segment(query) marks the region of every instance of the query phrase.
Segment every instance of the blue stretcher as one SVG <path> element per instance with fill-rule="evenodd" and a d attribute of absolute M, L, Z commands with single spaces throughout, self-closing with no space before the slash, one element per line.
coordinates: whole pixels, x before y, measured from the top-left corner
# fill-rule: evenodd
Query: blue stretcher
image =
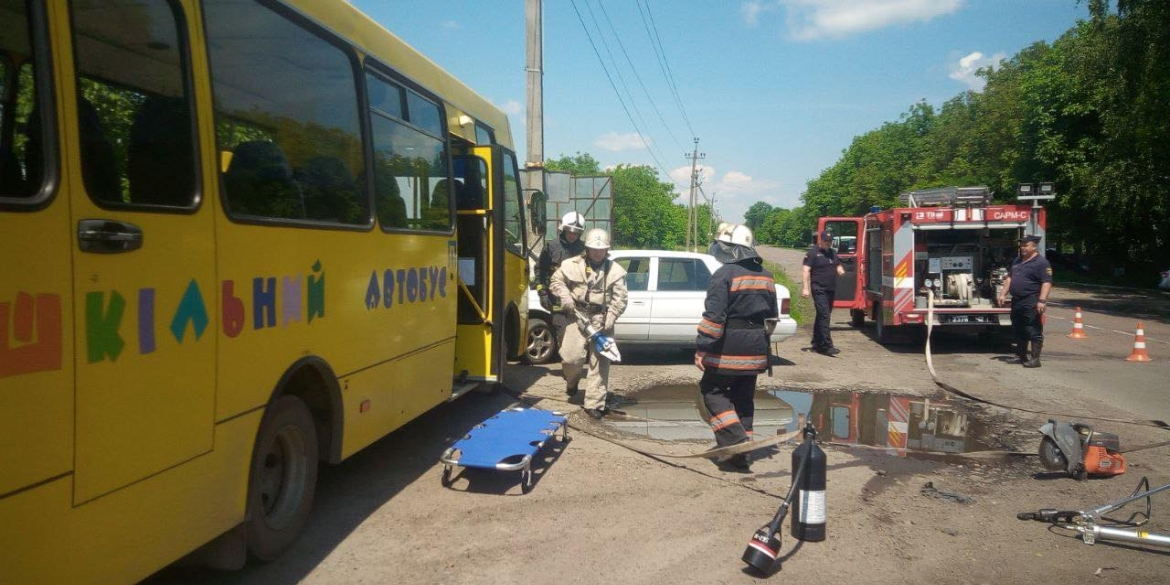
<path fill-rule="evenodd" d="M 473 428 L 469 433 L 444 452 L 440 459 L 444 466 L 441 485 L 448 488 L 452 482 L 452 472 L 454 467 L 489 469 L 504 471 L 521 471 L 521 488 L 523 493 L 528 493 L 533 486 L 532 459 L 548 440 L 560 431 L 560 441 L 565 444 L 569 441 L 566 416 L 561 413 L 537 409 L 513 408 L 501 412 Z"/>

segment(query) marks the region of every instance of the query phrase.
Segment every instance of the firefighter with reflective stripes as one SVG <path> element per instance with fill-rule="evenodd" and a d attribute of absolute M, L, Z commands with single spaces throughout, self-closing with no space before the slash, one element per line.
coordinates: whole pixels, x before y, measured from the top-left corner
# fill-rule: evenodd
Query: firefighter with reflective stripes
<path fill-rule="evenodd" d="M 754 249 L 754 240 L 751 229 L 740 224 L 720 234 L 710 252 L 724 264 L 710 278 L 703 317 L 698 327 L 695 364 L 703 373 L 699 386 L 712 429 L 719 447 L 737 444 L 750 440 L 754 414 L 754 393 L 758 375 L 768 368 L 770 353 L 769 331 L 778 317 L 778 306 L 773 275 L 762 266 L 762 260 Z M 740 454 L 720 463 L 721 467 L 747 472 L 751 466 L 748 454 Z"/>

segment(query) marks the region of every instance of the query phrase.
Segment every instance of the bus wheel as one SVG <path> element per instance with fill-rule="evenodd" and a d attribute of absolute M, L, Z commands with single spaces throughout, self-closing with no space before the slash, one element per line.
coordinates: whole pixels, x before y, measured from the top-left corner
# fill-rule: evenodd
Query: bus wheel
<path fill-rule="evenodd" d="M 557 348 L 556 332 L 544 317 L 533 316 L 529 318 L 528 329 L 528 344 L 524 357 L 524 361 L 534 365 L 549 363 L 556 354 Z"/>
<path fill-rule="evenodd" d="M 318 468 L 318 448 L 315 425 L 308 409 L 302 400 L 294 396 L 283 396 L 276 401 L 266 413 L 261 423 L 251 465 L 247 510 L 247 545 L 251 555 L 263 561 L 271 561 L 291 546 L 301 531 L 308 517 L 315 490 Z"/>

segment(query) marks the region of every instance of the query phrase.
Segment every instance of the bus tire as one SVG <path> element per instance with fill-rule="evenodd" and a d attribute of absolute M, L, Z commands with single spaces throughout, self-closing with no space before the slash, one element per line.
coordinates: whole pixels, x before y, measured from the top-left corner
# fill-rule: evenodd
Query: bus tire
<path fill-rule="evenodd" d="M 300 534 L 308 518 L 315 491 L 318 469 L 318 445 L 315 426 L 309 410 L 300 398 L 285 395 L 277 399 L 267 411 L 261 423 L 251 464 L 246 517 L 247 546 L 250 554 L 261 561 L 272 561 L 288 549 Z"/>

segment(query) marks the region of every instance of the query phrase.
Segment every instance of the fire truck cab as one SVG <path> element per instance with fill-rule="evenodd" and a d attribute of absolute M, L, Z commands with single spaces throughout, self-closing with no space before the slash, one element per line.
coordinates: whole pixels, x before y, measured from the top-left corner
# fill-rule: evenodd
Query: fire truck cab
<path fill-rule="evenodd" d="M 867 315 L 876 322 L 876 338 L 881 344 L 923 340 L 928 313 L 928 291 L 934 294 L 933 326 L 977 328 L 989 332 L 1010 326 L 1010 308 L 995 303 L 1011 263 L 1018 254 L 1018 239 L 1026 233 L 1045 236 L 1045 216 L 1043 208 L 1013 204 L 991 204 L 992 193 L 985 187 L 951 187 L 901 193 L 899 207 L 886 210 L 875 209 L 864 217 L 823 217 L 818 220 L 817 234 L 827 232 L 846 272 L 838 280 L 834 308 L 849 308 L 854 327 L 863 325 Z"/>

